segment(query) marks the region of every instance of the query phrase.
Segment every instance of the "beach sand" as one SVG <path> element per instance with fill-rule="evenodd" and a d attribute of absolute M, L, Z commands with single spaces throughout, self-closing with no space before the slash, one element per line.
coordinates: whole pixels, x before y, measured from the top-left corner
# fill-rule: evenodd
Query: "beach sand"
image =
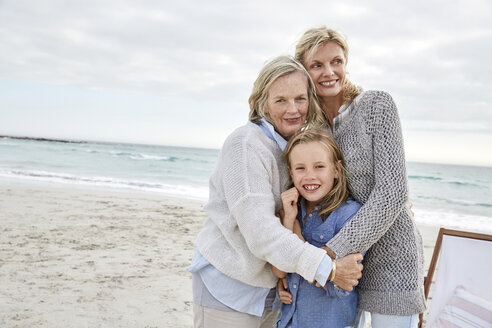
<path fill-rule="evenodd" d="M 0 187 L 0 327 L 192 327 L 192 308 L 191 275 L 185 270 L 192 258 L 195 240 L 205 216 L 202 210 L 203 202 L 169 197 L 160 194 L 98 190 L 69 187 L 21 186 L 3 183 Z M 424 239 L 426 269 L 430 260 L 439 227 L 419 226 Z"/>

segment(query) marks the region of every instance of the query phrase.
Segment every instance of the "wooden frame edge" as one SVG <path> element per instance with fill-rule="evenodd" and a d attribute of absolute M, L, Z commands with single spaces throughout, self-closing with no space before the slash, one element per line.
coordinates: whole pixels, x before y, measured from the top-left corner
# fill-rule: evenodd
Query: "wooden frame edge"
<path fill-rule="evenodd" d="M 466 231 L 449 229 L 444 228 L 440 228 L 437 239 L 435 245 L 432 258 L 430 263 L 429 268 L 427 275 L 424 279 L 424 292 L 425 298 L 427 301 L 429 292 L 437 262 L 439 256 L 443 238 L 444 235 L 466 238 L 476 239 L 481 240 L 488 241 L 492 241 L 492 235 Z M 423 313 L 420 313 L 419 318 L 419 328 L 421 328 L 423 324 Z"/>

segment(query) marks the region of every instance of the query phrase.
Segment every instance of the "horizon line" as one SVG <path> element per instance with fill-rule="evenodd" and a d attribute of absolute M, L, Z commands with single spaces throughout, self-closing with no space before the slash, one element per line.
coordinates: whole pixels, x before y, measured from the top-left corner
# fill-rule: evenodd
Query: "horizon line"
<path fill-rule="evenodd" d="M 220 148 L 201 147 L 193 146 L 183 146 L 164 144 L 154 144 L 144 143 L 108 141 L 95 140 L 67 139 L 59 138 L 37 137 L 6 135 L 0 135 L 0 139 L 5 139 L 26 140 L 30 141 L 53 142 L 66 143 L 83 144 L 94 143 L 94 144 L 117 145 L 151 146 L 162 147 L 183 148 L 194 149 L 198 149 L 213 150 L 220 151 Z M 460 164 L 454 163 L 422 161 L 422 160 L 414 161 L 416 160 L 406 160 L 407 163 L 426 164 L 433 164 L 453 166 L 467 166 L 476 167 L 491 168 L 492 165 L 461 163 Z"/>
<path fill-rule="evenodd" d="M 108 141 L 98 140 L 84 139 L 86 140 L 78 139 L 67 139 L 59 138 L 37 137 L 24 136 L 4 135 L 0 135 L 0 139 L 6 139 L 25 140 L 47 142 L 72 143 L 79 144 L 95 143 L 96 144 L 132 145 L 141 146 L 158 146 L 167 147 L 184 148 L 197 149 L 216 150 L 220 150 L 220 148 L 201 147 L 191 146 L 180 146 L 165 144 L 159 144 L 141 143 L 118 141 Z"/>

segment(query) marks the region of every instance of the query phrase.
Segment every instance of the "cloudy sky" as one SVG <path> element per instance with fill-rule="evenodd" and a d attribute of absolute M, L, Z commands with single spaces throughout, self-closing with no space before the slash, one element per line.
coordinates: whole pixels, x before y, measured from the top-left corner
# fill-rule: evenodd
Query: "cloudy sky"
<path fill-rule="evenodd" d="M 281 54 L 292 54 L 296 41 L 307 28 L 324 25 L 340 30 L 347 36 L 350 47 L 348 70 L 352 81 L 366 89 L 380 89 L 391 93 L 400 111 L 408 161 L 456 163 L 492 166 L 492 18 L 492 0 L 342 1 L 279 1 L 257 0 L 240 1 L 100 0 L 0 0 L 0 135 L 61 138 L 219 148 L 227 135 L 235 128 L 246 122 L 248 110 L 247 100 L 257 74 L 266 60 Z"/>

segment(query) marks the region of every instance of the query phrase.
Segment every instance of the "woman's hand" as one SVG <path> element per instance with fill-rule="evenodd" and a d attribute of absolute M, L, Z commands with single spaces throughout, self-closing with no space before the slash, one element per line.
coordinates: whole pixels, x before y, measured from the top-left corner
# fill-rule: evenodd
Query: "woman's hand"
<path fill-rule="evenodd" d="M 333 283 L 342 289 L 348 291 L 352 291 L 353 287 L 358 286 L 358 280 L 362 277 L 362 273 L 363 265 L 358 261 L 362 261 L 363 257 L 361 253 L 354 254 L 350 254 L 342 258 L 336 259 L 336 268 L 335 277 Z"/>
<path fill-rule="evenodd" d="M 352 291 L 353 287 L 358 286 L 358 279 L 362 278 L 362 273 L 363 265 L 357 262 L 362 261 L 363 257 L 361 253 L 354 254 L 350 254 L 342 258 L 337 259 L 336 263 L 336 267 L 335 278 L 332 282 L 340 288 L 347 291 Z M 322 247 L 327 253 L 330 258 L 335 259 L 336 255 L 328 246 Z M 331 277 L 331 273 L 329 277 Z"/>
<path fill-rule="evenodd" d="M 292 295 L 287 291 L 288 287 L 287 280 L 284 278 L 278 280 L 277 287 L 279 297 L 282 303 L 287 304 L 292 304 Z"/>
<path fill-rule="evenodd" d="M 298 190 L 294 187 L 287 190 L 281 194 L 281 198 L 283 206 L 284 214 L 282 221 L 282 224 L 288 229 L 292 231 L 297 215 L 297 203 L 299 195 Z"/>

